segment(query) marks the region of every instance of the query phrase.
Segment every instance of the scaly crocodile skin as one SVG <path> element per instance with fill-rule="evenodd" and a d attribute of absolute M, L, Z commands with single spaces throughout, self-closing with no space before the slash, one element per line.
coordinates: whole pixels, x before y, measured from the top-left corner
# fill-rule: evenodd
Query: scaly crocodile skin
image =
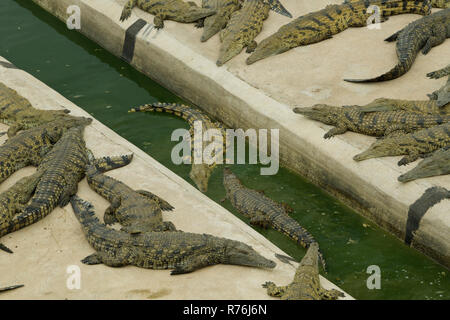
<path fill-rule="evenodd" d="M 97 169 L 94 165 L 90 165 L 87 170 L 86 175 L 89 186 L 95 191 L 110 202 L 111 206 L 105 210 L 104 221 L 106 225 L 118 222 L 123 226 L 121 230 L 134 234 L 153 231 L 175 231 L 176 229 L 172 223 L 163 221 L 161 210 L 172 210 L 173 208 L 169 203 L 150 192 L 142 190 L 135 191 L 124 183 L 101 173 Z"/>
<path fill-rule="evenodd" d="M 61 137 L 64 132 L 71 127 L 81 125 L 84 123 L 89 123 L 93 120 L 86 118 L 74 118 L 70 120 L 57 120 L 49 122 L 38 127 L 27 130 L 7 140 L 7 142 L 0 147 L 0 182 L 2 182 L 19 169 L 29 165 L 38 166 L 45 155 L 51 148 Z"/>
<path fill-rule="evenodd" d="M 204 27 L 203 33 L 201 37 L 201 42 L 205 42 L 224 28 L 227 24 L 231 17 L 232 13 L 240 9 L 240 0 L 202 0 L 202 6 L 203 8 L 215 10 L 216 14 L 205 18 L 200 21 L 197 27 Z"/>
<path fill-rule="evenodd" d="M 439 149 L 450 145 L 450 123 L 446 123 L 441 125 L 407 134 L 392 137 L 388 137 L 377 141 L 369 147 L 369 149 L 360 154 L 356 155 L 353 159 L 359 161 L 379 157 L 407 155 L 399 161 L 398 165 L 404 165 L 416 160 L 420 157 Z"/>
<path fill-rule="evenodd" d="M 202 18 L 215 14 L 215 10 L 198 7 L 194 2 L 185 2 L 181 0 L 129 0 L 125 5 L 120 18 L 120 22 L 128 19 L 131 14 L 132 9 L 136 6 L 149 13 L 155 16 L 154 21 L 155 28 L 164 28 L 164 20 L 171 20 L 179 22 L 188 23 L 194 22 Z"/>
<path fill-rule="evenodd" d="M 445 76 L 450 76 L 450 65 L 448 65 L 448 66 L 436 71 L 428 73 L 427 75 L 428 77 L 433 79 L 437 79 L 441 78 Z"/>
<path fill-rule="evenodd" d="M 385 40 L 389 42 L 396 41 L 396 49 L 399 62 L 396 66 L 386 73 L 378 77 L 367 79 L 344 79 L 350 82 L 374 82 L 385 81 L 395 79 L 403 75 L 409 71 L 417 56 L 420 51 L 425 55 L 434 47 L 443 43 L 446 38 L 450 38 L 450 8 L 447 8 L 420 19 L 414 21 Z"/>
<path fill-rule="evenodd" d="M 450 115 L 450 104 L 445 105 L 441 107 L 436 100 L 407 100 L 395 99 L 383 98 L 379 98 L 364 106 L 358 107 L 361 112 L 372 112 L 395 111 L 401 111 L 421 113 L 428 114 L 435 114 Z"/>
<path fill-rule="evenodd" d="M 335 300 L 345 295 L 343 293 L 335 289 L 327 290 L 322 287 L 320 283 L 318 264 L 318 246 L 316 242 L 309 247 L 307 252 L 301 261 L 297 269 L 292 283 L 286 286 L 278 287 L 272 282 L 267 282 L 262 286 L 267 289 L 267 294 L 275 297 L 279 297 L 283 300 Z"/>
<path fill-rule="evenodd" d="M 311 119 L 316 120 L 336 127 L 325 133 L 324 138 L 330 138 L 335 135 L 342 134 L 349 130 L 355 132 L 373 136 L 387 136 L 393 133 L 405 133 L 446 123 L 450 120 L 450 115 L 444 114 L 423 114 L 415 112 L 396 111 L 374 112 L 361 112 L 358 107 L 350 106 L 338 107 L 321 104 L 317 104 L 309 108 L 294 108 L 293 112 L 301 114 Z"/>
<path fill-rule="evenodd" d="M 246 63 L 251 64 L 259 60 L 288 51 L 293 48 L 319 42 L 330 38 L 335 34 L 337 34 L 351 27 L 362 27 L 367 26 L 367 20 L 375 13 L 367 9 L 371 6 L 378 6 L 381 14 L 381 20 L 384 21 L 390 16 L 405 13 L 415 13 L 423 15 L 428 15 L 431 11 L 431 3 L 427 0 L 423 1 L 407 0 L 370 0 L 331 5 L 327 5 L 324 9 L 301 16 L 287 24 L 282 26 L 277 32 L 260 42 L 255 51 L 252 55 L 248 57 Z"/>
<path fill-rule="evenodd" d="M 204 267 L 217 264 L 232 264 L 256 267 L 274 268 L 276 264 L 260 255 L 251 247 L 241 242 L 205 234 L 199 234 L 184 232 L 150 232 L 133 235 L 126 232 L 106 227 L 95 217 L 92 206 L 75 195 L 71 200 L 71 202 L 75 215 L 79 221 L 89 243 L 97 252 L 81 260 L 86 264 L 103 264 L 114 267 L 129 265 L 152 269 L 173 269 L 171 275 L 191 272 Z"/>
<path fill-rule="evenodd" d="M 10 126 L 7 133 L 9 137 L 13 137 L 19 130 L 29 129 L 54 120 L 61 118 L 73 119 L 74 117 L 67 115 L 68 110 L 41 110 L 33 108 L 29 101 L 20 95 L 14 90 L 1 83 L 0 84 L 0 122 L 4 123 Z"/>
<path fill-rule="evenodd" d="M 259 0 L 246 0 L 241 9 L 233 13 L 230 20 L 227 25 L 226 29 L 221 31 L 220 36 L 222 43 L 219 54 L 219 57 L 216 63 L 219 67 L 237 55 L 246 47 L 247 47 L 246 51 L 249 53 L 254 51 L 257 45 L 254 39 L 262 30 L 264 20 L 266 20 L 269 14 L 270 6 Z"/>
<path fill-rule="evenodd" d="M 216 137 L 219 138 L 225 138 L 226 136 L 224 128 L 220 123 L 211 121 L 211 120 L 206 114 L 201 111 L 185 105 L 172 103 L 154 103 L 152 104 L 148 104 L 129 110 L 129 112 L 161 112 L 173 114 L 186 120 L 190 126 L 192 149 L 193 153 L 198 152 L 201 156 L 201 150 L 205 150 L 210 142 L 209 142 L 202 138 L 207 130 L 213 130 L 220 131 L 222 137 Z M 191 161 L 192 165 L 189 176 L 196 184 L 200 191 L 206 192 L 208 188 L 208 182 L 212 172 L 215 167 L 224 154 L 227 146 L 228 140 L 225 139 L 225 147 L 218 145 L 216 151 L 212 153 L 210 164 L 204 162 L 200 163 L 195 163 L 195 161 Z M 196 121 L 201 122 L 201 131 L 194 125 Z M 202 149 L 196 148 L 197 145 L 202 147 Z M 211 138 L 215 139 L 215 135 Z"/>
<path fill-rule="evenodd" d="M 14 217 L 13 222 L 8 229 L 8 233 L 18 230 L 34 223 L 40 220 L 49 214 L 58 205 L 63 208 L 69 201 L 71 196 L 77 192 L 78 183 L 84 176 L 89 160 L 90 151 L 86 148 L 83 136 L 84 126 L 70 128 L 46 155 L 36 170 L 43 172 L 30 203 L 22 210 L 24 211 Z M 107 157 L 93 160 L 99 171 L 117 168 L 127 164 L 131 161 L 131 156 L 123 156 L 119 157 Z"/>
<path fill-rule="evenodd" d="M 313 236 L 295 220 L 288 215 L 286 207 L 275 202 L 271 199 L 265 196 L 260 192 L 246 188 L 232 172 L 229 168 L 224 168 L 224 186 L 226 190 L 226 196 L 230 201 L 234 208 L 244 215 L 249 218 L 252 225 L 258 225 L 266 228 L 270 226 L 277 230 L 282 232 L 302 246 L 308 248 L 312 243 L 317 243 Z M 325 271 L 326 271 L 326 264 L 321 252 L 319 251 L 320 260 Z"/>
<path fill-rule="evenodd" d="M 31 198 L 36 187 L 43 172 L 38 171 L 32 175 L 22 178 L 6 191 L 0 194 L 0 237 L 12 232 L 15 225 L 14 217 L 23 210 L 26 205 Z M 0 249 L 1 249 L 12 254 L 12 251 L 0 243 Z"/>

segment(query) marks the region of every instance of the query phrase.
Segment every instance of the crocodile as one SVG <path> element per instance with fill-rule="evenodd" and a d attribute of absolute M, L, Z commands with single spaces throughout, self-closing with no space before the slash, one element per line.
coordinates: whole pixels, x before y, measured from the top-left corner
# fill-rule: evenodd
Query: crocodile
<path fill-rule="evenodd" d="M 385 74 L 374 78 L 364 79 L 345 79 L 345 81 L 358 83 L 369 82 L 377 82 L 395 79 L 403 75 L 409 71 L 413 64 L 420 50 L 425 56 L 434 47 L 443 43 L 446 38 L 450 38 L 450 7 L 434 13 L 430 15 L 414 21 L 384 40 L 390 42 L 396 41 L 396 48 L 399 61 L 397 65 Z"/>
<path fill-rule="evenodd" d="M 7 140 L 7 142 L 0 147 L 0 183 L 18 170 L 29 165 L 38 166 L 44 156 L 61 137 L 64 131 L 72 127 L 92 122 L 91 119 L 80 117 L 81 118 L 73 117 L 73 119 L 61 119 L 52 121 L 31 129 L 22 132 Z"/>
<path fill-rule="evenodd" d="M 437 8 L 442 8 L 442 9 L 446 8 L 450 8 L 450 0 L 431 0 L 432 7 Z"/>
<path fill-rule="evenodd" d="M 436 100 L 437 105 L 441 107 L 446 106 L 450 103 L 450 75 L 449 77 L 446 84 L 439 89 L 428 95 L 431 101 L 432 100 Z M 433 72 L 429 73 L 428 76 L 432 78 L 438 78 L 443 76 L 446 75 L 446 72 L 450 72 L 450 69 L 446 70 L 448 67 L 447 68 Z"/>
<path fill-rule="evenodd" d="M 448 146 L 440 149 L 434 152 L 429 156 L 425 159 L 420 162 L 416 167 L 402 175 L 398 177 L 398 181 L 403 182 L 407 182 L 418 179 L 435 176 L 442 175 L 450 174 L 450 144 Z"/>
<path fill-rule="evenodd" d="M 23 287 L 25 286 L 22 284 L 19 285 L 9 286 L 8 287 L 0 288 L 0 293 L 4 292 L 9 291 Z"/>
<path fill-rule="evenodd" d="M 104 221 L 106 225 L 112 224 L 118 221 L 122 226 L 122 230 L 134 234 L 153 231 L 175 231 L 176 229 L 172 222 L 162 221 L 162 214 L 161 210 L 171 211 L 173 208 L 169 203 L 148 191 L 142 190 L 134 190 L 122 182 L 100 173 L 94 165 L 89 165 L 86 173 L 87 181 L 90 187 L 111 203 L 110 207 L 107 208 L 104 215 Z"/>
<path fill-rule="evenodd" d="M 323 9 L 299 17 L 289 23 L 284 25 L 276 32 L 260 42 L 253 54 L 247 58 L 246 63 L 249 65 L 268 57 L 283 53 L 298 46 L 303 46 L 319 42 L 330 38 L 334 35 L 339 33 L 351 27 L 362 27 L 367 26 L 368 19 L 372 16 L 373 12 L 367 9 L 372 6 L 377 6 L 382 14 L 381 21 L 387 20 L 389 16 L 406 13 L 415 13 L 423 15 L 428 15 L 431 11 L 431 5 L 429 1 L 397 0 L 375 0 L 369 1 L 365 0 L 356 2 L 328 5 Z"/>
<path fill-rule="evenodd" d="M 154 269 L 173 269 L 170 275 L 189 273 L 204 267 L 217 264 L 227 264 L 266 268 L 274 268 L 277 264 L 273 261 L 265 258 L 256 252 L 253 248 L 242 242 L 206 234 L 170 231 L 166 232 L 149 232 L 132 235 L 126 232 L 109 228 L 100 222 L 95 215 L 93 206 L 77 196 L 73 196 L 71 202 L 75 216 L 80 223 L 89 243 L 97 252 L 80 261 L 87 265 L 102 264 L 113 267 L 119 267 L 127 265 L 132 265 L 143 268 Z"/>
<path fill-rule="evenodd" d="M 427 76 L 428 77 L 432 79 L 437 79 L 441 78 L 445 76 L 450 76 L 450 65 L 447 66 L 439 70 L 428 73 Z"/>
<path fill-rule="evenodd" d="M 132 9 L 136 6 L 145 11 L 155 16 L 153 21 L 155 28 L 159 29 L 164 27 L 164 20 L 172 20 L 177 22 L 188 23 L 195 22 L 202 18 L 213 15 L 217 12 L 211 9 L 198 7 L 194 2 L 185 2 L 182 0 L 129 0 L 125 5 L 120 18 L 120 21 L 124 21 L 130 17 Z"/>
<path fill-rule="evenodd" d="M 261 31 L 263 26 L 264 21 L 268 18 L 270 7 L 271 6 L 259 0 L 246 0 L 243 4 L 241 9 L 233 13 L 225 29 L 220 32 L 221 46 L 219 53 L 219 57 L 216 63 L 218 67 L 221 66 L 228 61 L 237 55 L 246 47 L 246 52 L 249 53 L 254 51 L 257 45 L 255 38 Z"/>
<path fill-rule="evenodd" d="M 381 137 L 399 133 L 405 133 L 446 123 L 450 120 L 450 115 L 442 114 L 422 114 L 413 112 L 397 111 L 375 112 L 360 112 L 358 108 L 351 106 L 338 107 L 322 104 L 317 104 L 308 108 L 293 108 L 294 112 L 335 127 L 325 134 L 323 138 L 327 139 L 339 134 L 342 134 L 349 130 L 358 133 L 368 135 Z"/>
<path fill-rule="evenodd" d="M 291 210 L 286 204 L 280 204 L 265 196 L 262 192 L 246 188 L 232 171 L 230 168 L 224 168 L 224 174 L 223 181 L 226 192 L 226 197 L 231 202 L 232 206 L 245 216 L 250 218 L 250 224 L 260 226 L 266 228 L 270 226 L 276 230 L 280 231 L 305 248 L 309 248 L 311 244 L 317 243 L 313 236 L 295 220 L 288 215 Z M 319 250 L 319 256 L 324 270 L 326 271 L 326 264 L 322 254 Z"/>
<path fill-rule="evenodd" d="M 267 294 L 275 297 L 279 297 L 283 300 L 335 300 L 346 295 L 343 293 L 335 289 L 327 290 L 322 287 L 320 283 L 318 260 L 319 247 L 317 243 L 313 243 L 308 249 L 305 255 L 301 261 L 296 271 L 293 281 L 288 286 L 278 286 L 274 283 L 269 281 L 263 284 L 262 287 L 267 289 Z"/>
<path fill-rule="evenodd" d="M 415 132 L 381 139 L 372 144 L 367 150 L 353 157 L 354 161 L 360 161 L 372 158 L 381 157 L 407 155 L 399 161 L 397 165 L 405 165 L 418 159 L 419 157 L 424 156 L 439 149 L 450 145 L 450 123 L 446 123 L 441 125 L 425 129 L 419 130 Z"/>
<path fill-rule="evenodd" d="M 224 128 L 221 123 L 212 121 L 206 114 L 199 110 L 182 104 L 170 103 L 159 103 L 147 104 L 136 108 L 132 108 L 129 112 L 162 112 L 174 114 L 183 118 L 189 123 L 192 142 L 192 152 L 194 153 L 199 150 L 194 148 L 197 145 L 201 144 L 203 150 L 205 150 L 209 142 L 202 138 L 204 133 L 210 130 L 219 130 L 224 138 L 225 136 Z M 191 170 L 189 175 L 201 192 L 207 192 L 208 188 L 208 182 L 212 172 L 219 161 L 220 156 L 222 156 L 226 149 L 227 140 L 225 138 L 225 147 L 217 146 L 223 148 L 212 155 L 211 164 L 205 163 L 205 160 L 200 163 L 192 162 Z M 197 130 L 195 124 L 198 120 L 201 124 L 201 131 Z"/>
<path fill-rule="evenodd" d="M 91 162 L 95 163 L 98 171 L 105 171 L 121 167 L 131 162 L 132 156 L 105 157 L 93 160 L 90 150 L 86 148 L 83 136 L 84 126 L 70 128 L 46 155 L 38 167 L 36 171 L 43 171 L 42 175 L 36 187 L 35 192 L 28 205 L 26 205 L 22 212 L 15 216 L 12 222 L 6 231 L 8 233 L 19 230 L 36 222 L 47 216 L 58 205 L 63 208 L 69 201 L 71 196 L 77 192 L 78 182 L 84 177 L 87 165 Z"/>
<path fill-rule="evenodd" d="M 4 192 L 0 194 L 0 237 L 10 233 L 11 226 L 14 224 L 14 217 L 23 210 L 25 206 L 31 198 L 36 187 L 42 175 L 43 171 L 38 171 L 30 176 L 25 177 L 16 182 L 14 185 Z M 13 253 L 13 251 L 4 245 L 0 244 L 0 249 L 9 253 Z"/>
<path fill-rule="evenodd" d="M 450 103 L 442 106 L 438 104 L 438 101 L 434 100 L 407 100 L 397 99 L 383 98 L 379 98 L 366 105 L 362 106 L 356 106 L 360 112 L 373 112 L 396 111 L 402 111 L 419 113 L 428 114 L 433 114 L 450 115 Z"/>
<path fill-rule="evenodd" d="M 234 12 L 240 9 L 240 0 L 202 0 L 202 8 L 212 9 L 216 11 L 217 13 L 211 16 L 199 20 L 196 26 L 199 27 L 204 27 L 204 29 L 201 38 L 201 42 L 204 42 L 222 30 L 227 24 L 233 12 Z"/>
<path fill-rule="evenodd" d="M 8 137 L 11 137 L 21 130 L 29 129 L 60 118 L 74 118 L 66 114 L 71 111 L 65 109 L 61 110 L 45 110 L 35 109 L 27 99 L 20 95 L 14 90 L 0 82 L 0 122 L 10 126 L 7 132 Z"/>
<path fill-rule="evenodd" d="M 199 20 L 197 27 L 204 27 L 203 33 L 201 37 L 201 42 L 205 42 L 224 28 L 225 28 L 230 18 L 233 13 L 241 8 L 241 0 L 202 0 L 202 7 L 216 10 L 217 14 Z M 292 18 L 292 16 L 288 10 L 283 6 L 279 0 L 261 0 L 266 4 L 270 5 L 270 9 L 282 15 Z"/>

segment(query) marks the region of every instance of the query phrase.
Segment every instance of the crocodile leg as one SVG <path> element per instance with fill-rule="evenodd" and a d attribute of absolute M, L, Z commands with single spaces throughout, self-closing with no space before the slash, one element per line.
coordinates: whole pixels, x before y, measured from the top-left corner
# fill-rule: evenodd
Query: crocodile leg
<path fill-rule="evenodd" d="M 246 49 L 246 53 L 250 53 L 254 52 L 257 46 L 257 42 L 254 40 L 252 41 L 248 44 Z"/>
<path fill-rule="evenodd" d="M 121 203 L 121 199 L 118 197 L 116 198 L 114 198 L 109 207 L 105 210 L 103 219 L 105 224 L 108 225 L 112 224 L 117 222 L 117 219 L 115 215 L 116 210 L 120 207 Z"/>
<path fill-rule="evenodd" d="M 120 18 L 120 21 L 123 21 L 129 18 L 131 14 L 132 10 L 137 4 L 137 0 L 129 0 L 125 5 Z"/>
<path fill-rule="evenodd" d="M 276 286 L 275 283 L 271 282 L 267 282 L 263 284 L 262 287 L 267 289 L 267 294 L 270 296 L 276 297 L 280 297 L 284 295 L 287 289 L 287 286 Z"/>
<path fill-rule="evenodd" d="M 347 131 L 347 127 L 343 126 L 339 127 L 335 127 L 327 132 L 324 136 L 325 139 L 328 139 L 336 135 L 342 134 L 346 132 Z"/>
<path fill-rule="evenodd" d="M 184 262 L 176 265 L 174 270 L 171 271 L 171 275 L 175 275 L 180 274 L 189 273 L 204 267 L 214 264 L 211 260 L 209 256 L 205 255 L 199 255 L 195 256 L 192 256 L 185 259 Z"/>
<path fill-rule="evenodd" d="M 402 158 L 398 163 L 399 166 L 405 165 L 410 163 L 416 160 L 420 157 L 420 155 L 416 153 L 412 153 Z"/>
<path fill-rule="evenodd" d="M 141 195 L 146 197 L 153 201 L 157 202 L 161 209 L 161 210 L 166 211 L 170 211 L 174 209 L 175 208 L 168 203 L 168 202 L 154 194 L 148 191 L 144 190 L 134 190 Z"/>

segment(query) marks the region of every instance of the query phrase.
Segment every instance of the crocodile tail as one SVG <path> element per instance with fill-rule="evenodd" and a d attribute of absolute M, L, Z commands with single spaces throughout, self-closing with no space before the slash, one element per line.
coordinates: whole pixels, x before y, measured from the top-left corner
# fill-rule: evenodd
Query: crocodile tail
<path fill-rule="evenodd" d="M 0 243 L 0 250 L 2 250 L 8 253 L 13 253 L 13 251 L 4 245 Z"/>
<path fill-rule="evenodd" d="M 344 81 L 355 83 L 360 83 L 379 82 L 391 80 L 395 79 L 405 74 L 410 69 L 412 64 L 412 60 L 408 60 L 403 63 L 400 63 L 396 65 L 396 66 L 386 73 L 380 76 L 374 78 L 366 79 L 344 79 Z"/>
<path fill-rule="evenodd" d="M 283 6 L 279 0 L 267 0 L 263 2 L 265 2 L 269 4 L 271 9 L 272 10 L 277 13 L 283 15 L 287 17 L 292 18 L 292 14 Z"/>
<path fill-rule="evenodd" d="M 131 162 L 133 158 L 133 154 L 128 154 L 130 155 L 125 155 L 110 157 L 108 156 L 96 159 L 94 159 L 92 164 L 95 168 L 96 172 L 101 173 L 115 169 L 120 168 L 127 165 Z"/>
<path fill-rule="evenodd" d="M 175 103 L 164 103 L 158 102 L 154 103 L 146 104 L 142 106 L 130 109 L 129 112 L 161 112 L 173 114 L 177 116 L 181 117 L 187 121 L 191 126 L 195 120 L 200 120 L 199 116 L 201 113 L 193 108 L 183 104 Z"/>

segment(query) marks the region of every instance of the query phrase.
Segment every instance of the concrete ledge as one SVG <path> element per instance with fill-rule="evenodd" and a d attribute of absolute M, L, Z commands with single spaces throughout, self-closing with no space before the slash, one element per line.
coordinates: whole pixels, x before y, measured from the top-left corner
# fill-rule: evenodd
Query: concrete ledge
<path fill-rule="evenodd" d="M 407 99 L 427 99 L 426 95 L 440 87 L 446 80 L 427 80 L 425 73 L 444 67 L 448 63 L 446 54 L 450 48 L 450 40 L 435 48 L 425 57 L 419 56 L 411 71 L 399 79 L 390 82 L 368 85 L 344 83 L 342 78 L 356 78 L 377 75 L 389 70 L 396 62 L 394 45 L 383 42 L 385 38 L 420 16 L 414 15 L 394 16 L 378 30 L 354 28 L 337 35 L 333 39 L 309 46 L 297 48 L 281 55 L 267 59 L 250 66 L 244 65 L 247 55 L 243 53 L 221 68 L 215 66 L 219 48 L 219 41 L 217 36 L 204 43 L 200 42 L 201 31 L 189 25 L 167 21 L 163 30 L 149 32 L 145 26 L 137 36 L 133 66 L 175 93 L 192 102 L 229 126 L 236 128 L 280 128 L 280 146 L 281 164 L 317 184 L 363 215 L 400 238 L 404 238 L 408 208 L 431 185 L 450 186 L 450 176 L 423 179 L 405 184 L 398 183 L 396 178 L 416 164 L 401 168 L 396 166 L 398 158 L 380 158 L 357 163 L 351 157 L 368 147 L 375 139 L 350 133 L 325 141 L 322 137 L 329 127 L 293 114 L 292 107 L 324 103 L 339 105 L 350 104 L 365 104 L 379 97 Z M 68 16 L 66 12 L 68 5 L 78 5 L 81 9 L 81 32 L 117 56 L 121 56 L 125 32 L 139 17 L 151 23 L 154 17 L 136 8 L 126 22 L 120 24 L 119 19 L 125 0 L 32 0 L 65 22 Z M 445 201 L 426 214 L 412 245 L 445 266 L 450 267 L 450 231 L 449 202 Z M 323 8 L 327 3 L 340 1 L 302 1 L 286 0 L 285 5 L 294 17 Z M 271 13 L 257 42 L 276 31 L 281 25 L 289 21 L 286 17 Z"/>
<path fill-rule="evenodd" d="M 213 299 L 270 299 L 260 284 L 269 280 L 281 284 L 288 284 L 294 276 L 295 268 L 276 259 L 274 253 L 285 254 L 261 235 L 225 209 L 214 202 L 138 148 L 130 143 L 96 120 L 87 127 L 84 134 L 87 145 L 96 156 L 135 153 L 131 165 L 107 173 L 137 189 L 151 190 L 161 196 L 176 208 L 172 213 L 164 213 L 164 219 L 172 221 L 180 230 L 201 233 L 208 233 L 245 242 L 264 256 L 277 262 L 277 268 L 268 270 L 235 266 L 219 265 L 206 268 L 182 276 L 170 276 L 169 271 L 143 269 L 131 266 L 120 268 L 112 268 L 104 265 L 92 266 L 83 265 L 80 260 L 93 252 L 84 235 L 70 205 L 56 209 L 46 218 L 33 225 L 3 237 L 1 241 L 15 252 L 11 255 L 4 253 L 0 263 L 3 284 L 24 283 L 24 288 L 2 294 L 0 298 L 9 299 Z M 0 66 L 0 76 L 4 84 L 12 88 L 29 100 L 36 108 L 53 109 L 63 106 L 71 111 L 73 115 L 90 117 L 90 115 L 24 71 Z M 101 216 L 109 203 L 90 189 L 85 179 L 79 185 L 78 195 L 94 204 L 97 213 Z M 78 265 L 81 269 L 81 290 L 69 290 L 66 286 L 67 277 L 66 268 L 70 265 Z M 22 177 L 31 173 L 36 169 L 28 167 L 19 171 L 0 185 L 1 193 Z M 323 287 L 340 289 L 322 277 Z M 0 132 L 8 128 L 1 124 Z M 344 299 L 353 299 L 348 294 Z M 0 61 L 8 62 L 0 57 Z M 2 137 L 2 144 L 6 138 Z"/>

